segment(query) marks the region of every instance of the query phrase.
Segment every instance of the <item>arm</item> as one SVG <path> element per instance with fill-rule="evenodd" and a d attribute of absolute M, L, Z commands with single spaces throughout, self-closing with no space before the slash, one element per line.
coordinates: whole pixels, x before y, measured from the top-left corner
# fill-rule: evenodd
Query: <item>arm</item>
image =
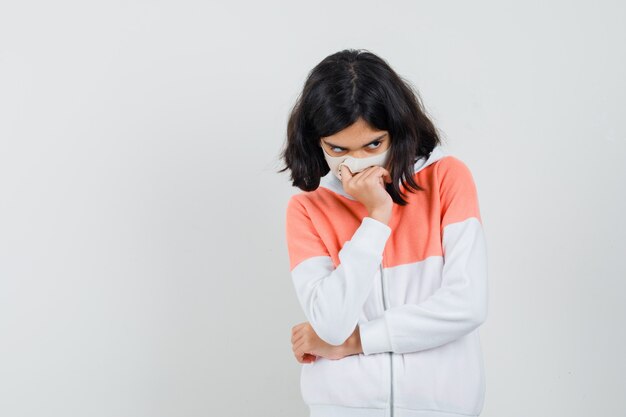
<path fill-rule="evenodd" d="M 336 269 L 324 244 L 307 213 L 305 207 L 296 199 L 292 197 L 288 204 L 286 225 L 287 241 L 291 265 L 291 275 L 298 299 L 306 317 L 320 339 L 332 345 L 342 345 L 355 329 L 364 304 L 372 288 L 382 257 L 382 253 L 391 231 L 390 226 L 370 217 L 364 217 L 350 240 L 345 242 L 338 254 L 340 262 Z"/>
<path fill-rule="evenodd" d="M 487 312 L 487 262 L 486 245 L 479 211 L 476 188 L 469 170 L 460 160 L 453 158 L 445 162 L 444 167 L 439 167 L 440 185 L 442 240 L 443 257 L 444 261 L 441 287 L 427 299 L 417 304 L 406 304 L 390 308 L 380 317 L 359 325 L 360 341 L 364 355 L 383 352 L 408 353 L 433 348 L 455 340 L 471 332 L 486 320 Z"/>

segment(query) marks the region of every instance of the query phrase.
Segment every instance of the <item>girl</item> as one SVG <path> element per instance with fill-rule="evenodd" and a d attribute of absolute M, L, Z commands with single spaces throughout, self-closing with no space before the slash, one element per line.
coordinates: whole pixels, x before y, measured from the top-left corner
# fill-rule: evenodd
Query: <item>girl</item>
<path fill-rule="evenodd" d="M 487 317 L 487 254 L 476 189 L 471 172 L 464 163 L 444 150 L 434 124 L 429 120 L 409 83 L 401 78 L 384 60 L 366 50 L 344 50 L 326 57 L 310 73 L 288 120 L 287 143 L 281 155 L 291 173 L 292 185 L 303 191 L 292 196 L 286 206 L 286 234 L 292 280 L 298 300 L 308 321 L 293 327 L 291 341 L 295 357 L 302 364 L 300 384 L 303 401 L 309 406 L 311 417 L 456 417 L 479 416 L 485 397 L 485 372 L 478 329 Z"/>

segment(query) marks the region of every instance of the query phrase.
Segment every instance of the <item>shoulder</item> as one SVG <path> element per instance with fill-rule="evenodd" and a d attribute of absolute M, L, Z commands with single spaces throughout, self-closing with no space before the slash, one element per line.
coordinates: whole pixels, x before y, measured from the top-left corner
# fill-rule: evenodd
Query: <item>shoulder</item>
<path fill-rule="evenodd" d="M 291 196 L 288 200 L 286 206 L 286 214 L 288 218 L 304 210 L 303 199 L 305 198 L 303 193 L 298 193 Z"/>
<path fill-rule="evenodd" d="M 473 182 L 473 178 L 472 173 L 468 165 L 461 159 L 453 155 L 446 155 L 435 163 L 435 171 L 440 182 L 452 179 L 460 180 L 462 179 Z"/>
<path fill-rule="evenodd" d="M 301 191 L 297 193 L 290 196 L 287 202 L 287 210 L 291 210 L 300 208 L 308 205 L 311 198 L 315 198 L 314 195 L 317 190 L 312 192 Z"/>
<path fill-rule="evenodd" d="M 287 203 L 285 225 L 286 239 L 290 260 L 290 269 L 292 270 L 301 262 L 312 257 L 319 256 L 330 257 L 329 253 L 321 237 L 318 229 L 316 226 L 317 213 L 313 211 L 308 203 L 310 197 L 307 192 L 302 192 L 291 196 Z"/>
<path fill-rule="evenodd" d="M 436 171 L 436 175 L 439 188 L 439 195 L 441 206 L 442 227 L 454 223 L 465 220 L 471 217 L 477 218 L 482 223 L 481 218 L 477 190 L 471 170 L 466 163 L 456 156 L 448 155 L 437 162 Z"/>
<path fill-rule="evenodd" d="M 298 193 L 294 194 L 288 199 L 285 212 L 288 223 L 290 219 L 300 218 L 304 217 L 309 218 L 310 216 L 311 207 L 315 205 L 314 201 L 317 197 L 317 190 L 310 192 L 302 191 Z"/>
<path fill-rule="evenodd" d="M 321 186 L 318 187 L 318 188 L 312 191 L 300 191 L 292 195 L 288 200 L 286 205 L 287 213 L 292 212 L 295 210 L 304 211 L 308 210 L 313 211 L 317 211 L 327 209 L 332 206 L 336 197 L 336 193 Z"/>

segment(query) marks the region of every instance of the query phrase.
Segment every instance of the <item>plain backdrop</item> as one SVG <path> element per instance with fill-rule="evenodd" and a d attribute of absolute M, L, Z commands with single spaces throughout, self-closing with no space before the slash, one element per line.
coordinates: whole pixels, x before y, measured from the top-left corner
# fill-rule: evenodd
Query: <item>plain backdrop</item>
<path fill-rule="evenodd" d="M 308 416 L 299 388 L 300 366 L 291 352 L 290 327 L 305 320 L 291 283 L 284 229 L 286 202 L 295 192 L 278 156 L 285 142 L 287 117 L 309 71 L 326 56 L 345 48 L 364 48 L 379 55 L 414 86 L 452 153 L 469 165 L 477 185 L 488 246 L 490 298 L 488 320 L 480 329 L 488 382 L 483 417 L 623 415 L 626 405 L 623 389 L 626 304 L 626 186 L 626 31 L 623 1 L 425 2 L 402 1 L 216 2 L 190 1 L 62 1 L 3 1 L 0 6 L 0 415 L 4 417 L 91 417 Z"/>

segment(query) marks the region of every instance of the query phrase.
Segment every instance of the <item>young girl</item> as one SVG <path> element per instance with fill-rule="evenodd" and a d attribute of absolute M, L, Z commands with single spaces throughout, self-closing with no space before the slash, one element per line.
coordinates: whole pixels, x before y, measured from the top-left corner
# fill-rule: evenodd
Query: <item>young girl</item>
<path fill-rule="evenodd" d="M 286 233 L 291 275 L 298 299 L 308 321 L 292 327 L 293 354 L 302 365 L 300 385 L 303 400 L 309 407 L 311 417 L 456 417 L 479 416 L 485 397 L 485 372 L 478 329 L 487 317 L 487 254 L 475 183 L 467 165 L 444 150 L 434 125 L 426 115 L 412 88 L 382 59 L 365 50 L 344 50 L 326 57 L 310 73 L 289 119 L 286 145 L 281 155 L 290 171 L 293 185 L 303 191 L 292 196 L 286 206 Z"/>

